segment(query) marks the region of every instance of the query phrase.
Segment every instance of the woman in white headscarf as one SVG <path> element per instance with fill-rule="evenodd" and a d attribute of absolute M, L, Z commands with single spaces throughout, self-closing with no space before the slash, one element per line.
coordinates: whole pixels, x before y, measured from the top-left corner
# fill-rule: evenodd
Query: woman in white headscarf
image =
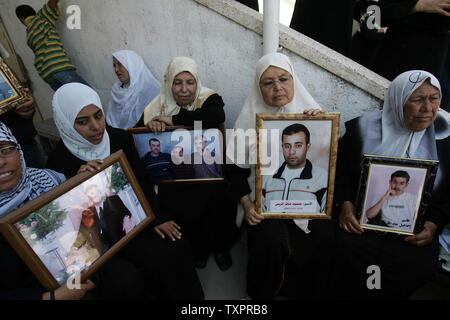
<path fill-rule="evenodd" d="M 102 106 L 97 93 L 89 87 L 79 83 L 71 83 L 63 86 L 56 91 L 52 102 L 55 122 L 62 138 L 48 158 L 47 167 L 63 172 L 67 177 L 71 177 L 80 172 L 97 170 L 104 158 L 117 151 L 122 149 L 132 168 L 156 217 L 156 219 L 124 248 L 119 256 L 129 262 L 134 268 L 143 269 L 144 283 L 153 296 L 168 299 L 203 299 L 203 292 L 190 255 L 187 241 L 182 238 L 177 225 L 165 215 L 164 211 L 160 209 L 159 201 L 149 180 L 127 131 L 106 125 Z"/>
<path fill-rule="evenodd" d="M 163 132 L 166 126 L 180 125 L 189 126 L 193 126 L 195 121 L 202 121 L 202 128 L 217 128 L 225 119 L 225 115 L 223 111 L 224 104 L 222 98 L 213 90 L 203 86 L 199 77 L 198 67 L 195 61 L 188 57 L 175 57 L 169 64 L 166 70 L 160 94 L 145 108 L 144 117 L 144 124 L 155 132 Z"/>
<path fill-rule="evenodd" d="M 27 168 L 21 147 L 7 126 L 0 122 L 0 217 L 5 216 L 27 202 L 36 198 L 54 188 L 66 179 L 63 175 L 54 171 L 46 169 Z M 0 280 L 0 300 L 20 299 L 24 300 L 35 299 L 40 300 L 58 299 L 80 299 L 90 290 L 94 289 L 94 284 L 89 281 L 82 284 L 79 290 L 70 290 L 63 286 L 51 292 L 44 289 L 5 239 L 0 234 L 0 272 L 2 276 Z"/>
<path fill-rule="evenodd" d="M 382 110 L 365 114 L 346 123 L 346 132 L 339 144 L 338 166 L 336 178 L 335 198 L 340 206 L 339 225 L 342 230 L 339 234 L 341 242 L 340 253 L 341 271 L 347 273 L 338 275 L 345 283 L 345 292 L 339 283 L 336 288 L 342 297 L 347 293 L 348 297 L 369 298 L 372 294 L 365 285 L 366 279 L 356 276 L 365 274 L 368 265 L 378 265 L 381 269 L 381 290 L 376 290 L 381 297 L 386 298 L 407 299 L 417 287 L 432 275 L 437 259 L 437 245 L 436 236 L 444 226 L 441 205 L 447 201 L 449 167 L 450 127 L 448 121 L 439 112 L 441 93 L 440 84 L 434 76 L 426 71 L 415 70 L 402 73 L 393 80 L 388 89 Z M 440 161 L 431 199 L 432 203 L 421 218 L 424 224 L 415 235 L 403 238 L 381 235 L 362 230 L 357 220 L 355 207 L 360 175 L 360 165 L 363 154 L 434 160 Z"/>
<path fill-rule="evenodd" d="M 113 66 L 118 79 L 114 84 L 111 90 L 111 98 L 107 112 L 107 123 L 113 127 L 124 129 L 141 126 L 143 126 L 143 113 L 145 108 L 159 93 L 161 86 L 146 65 L 141 57 L 133 51 L 129 50 L 121 50 L 113 53 Z"/>
<path fill-rule="evenodd" d="M 233 160 L 234 156 L 231 145 L 235 141 L 228 141 L 227 156 L 237 165 L 231 165 L 227 171 L 231 184 L 231 192 L 235 200 L 239 203 L 237 222 L 239 226 L 244 218 L 247 223 L 248 247 L 249 257 L 247 271 L 247 295 L 253 299 L 272 299 L 279 295 L 291 298 L 312 297 L 320 298 L 325 290 L 326 276 L 326 271 L 321 269 L 329 265 L 328 260 L 330 256 L 325 244 L 331 233 L 327 231 L 332 225 L 326 221 L 309 221 L 305 219 L 266 219 L 255 210 L 254 198 L 255 178 L 256 141 L 250 140 L 245 147 L 246 157 L 246 163 L 239 163 Z M 288 57 L 280 53 L 272 53 L 264 56 L 257 62 L 254 85 L 251 94 L 247 98 L 235 125 L 235 129 L 256 129 L 256 113 L 300 113 L 310 115 L 315 115 L 324 112 L 304 87 L 295 73 L 292 63 Z M 299 276 L 308 273 L 308 279 Z"/>
<path fill-rule="evenodd" d="M 215 259 L 220 269 L 225 270 L 231 267 L 232 262 L 229 250 L 233 225 L 225 209 L 224 187 L 223 183 L 206 183 L 193 185 L 171 184 L 160 184 L 158 193 L 162 205 L 185 231 L 184 233 L 190 240 L 192 244 L 197 268 L 204 268 L 210 253 L 214 254 Z M 188 57 L 175 57 L 169 64 L 166 70 L 160 94 L 146 108 L 144 114 L 144 122 L 146 126 L 156 133 L 165 131 L 166 127 L 175 125 L 194 126 L 194 121 L 201 121 L 202 129 L 219 128 L 225 120 L 224 103 L 221 97 L 213 90 L 203 86 L 199 76 L 198 66 L 194 60 Z M 194 164 L 195 176 L 203 178 L 217 178 L 220 167 L 213 164 L 206 164 L 204 160 L 201 164 Z M 183 208 L 180 210 L 179 202 L 183 204 Z M 148 158 L 149 163 L 156 160 Z M 178 201 L 174 201 L 175 194 Z"/>

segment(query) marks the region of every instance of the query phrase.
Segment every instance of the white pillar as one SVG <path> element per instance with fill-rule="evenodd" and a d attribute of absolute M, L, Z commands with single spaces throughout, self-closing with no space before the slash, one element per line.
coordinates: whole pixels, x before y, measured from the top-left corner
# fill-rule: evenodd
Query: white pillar
<path fill-rule="evenodd" d="M 264 55 L 269 53 L 276 52 L 279 46 L 279 27 L 280 5 L 280 0 L 264 0 L 263 7 L 263 53 Z"/>

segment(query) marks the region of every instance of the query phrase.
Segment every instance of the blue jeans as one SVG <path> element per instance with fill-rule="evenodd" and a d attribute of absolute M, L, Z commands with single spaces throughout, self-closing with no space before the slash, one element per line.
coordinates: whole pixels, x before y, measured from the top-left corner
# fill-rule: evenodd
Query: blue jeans
<path fill-rule="evenodd" d="M 54 74 L 43 80 L 45 81 L 49 84 L 51 88 L 55 91 L 60 87 L 65 84 L 73 82 L 77 82 L 82 83 L 88 86 L 90 86 L 82 77 L 77 74 L 75 70 L 68 70 L 64 71 L 61 71 Z"/>

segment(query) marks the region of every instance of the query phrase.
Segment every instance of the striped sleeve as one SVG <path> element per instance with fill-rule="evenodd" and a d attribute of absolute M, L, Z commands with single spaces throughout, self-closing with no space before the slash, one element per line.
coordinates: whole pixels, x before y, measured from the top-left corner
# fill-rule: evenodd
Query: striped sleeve
<path fill-rule="evenodd" d="M 56 20 L 58 20 L 60 15 L 60 11 L 58 6 L 57 5 L 56 10 L 52 9 L 49 4 L 49 2 L 48 2 L 39 10 L 38 14 L 40 15 L 54 26 L 56 26 Z"/>

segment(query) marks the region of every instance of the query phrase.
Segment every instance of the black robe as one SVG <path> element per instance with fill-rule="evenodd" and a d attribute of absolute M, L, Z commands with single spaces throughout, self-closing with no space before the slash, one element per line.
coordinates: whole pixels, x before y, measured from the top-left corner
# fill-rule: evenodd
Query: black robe
<path fill-rule="evenodd" d="M 443 73 L 448 49 L 450 26 L 450 18 L 439 14 L 427 13 L 421 12 L 419 13 L 409 14 L 412 9 L 418 0 L 380 0 L 378 5 L 380 6 L 381 12 L 382 25 L 388 27 L 387 32 L 374 58 L 372 65 L 373 70 L 388 79 L 392 80 L 401 73 L 410 70 L 424 70 L 434 74 L 439 80 Z"/>
<path fill-rule="evenodd" d="M 236 213 L 232 200 L 227 197 L 225 182 L 213 182 L 215 183 L 175 184 L 160 184 L 158 194 L 162 207 L 182 229 L 182 233 L 190 239 L 196 257 L 203 257 L 212 252 L 222 251 L 228 249 L 234 239 L 237 230 L 234 222 Z M 222 98 L 217 94 L 213 94 L 203 103 L 202 107 L 194 111 L 180 110 L 179 114 L 172 116 L 174 125 L 194 126 L 194 121 L 202 121 L 202 129 L 217 128 L 225 121 L 224 104 Z"/>
<path fill-rule="evenodd" d="M 266 219 L 255 226 L 246 225 L 247 229 L 248 245 L 247 288 L 248 295 L 253 299 L 274 299 L 277 295 L 293 299 L 316 299 L 327 298 L 331 270 L 334 260 L 334 230 L 331 222 L 322 220 L 310 220 L 308 227 L 311 231 L 308 235 L 295 225 L 292 219 Z M 247 178 L 250 174 L 250 169 L 243 169 L 235 165 L 228 165 L 227 170 L 230 186 L 229 192 L 236 203 L 244 196 L 250 193 L 253 186 L 249 186 Z"/>
<path fill-rule="evenodd" d="M 119 252 L 119 256 L 134 265 L 137 270 L 142 270 L 145 280 L 145 284 L 151 295 L 159 299 L 203 299 L 204 294 L 192 260 L 190 244 L 183 238 L 174 242 L 168 239 L 162 239 L 153 231 L 153 227 L 170 220 L 161 208 L 153 186 L 150 182 L 143 166 L 134 148 L 130 135 L 124 130 L 107 126 L 105 130 L 109 133 L 111 153 L 122 149 L 126 156 L 139 182 L 156 218 L 151 224 L 132 240 Z M 76 174 L 80 166 L 87 163 L 72 154 L 65 146 L 61 140 L 48 158 L 47 167 L 64 174 L 69 178 Z"/>
<path fill-rule="evenodd" d="M 450 138 L 436 141 L 438 157 L 440 164 L 438 169 L 443 176 L 442 182 L 434 186 L 430 205 L 424 216 L 424 221 L 430 221 L 436 224 L 438 228 L 431 244 L 421 247 L 412 245 L 404 241 L 404 236 L 367 230 L 362 235 L 358 235 L 345 232 L 338 227 L 339 205 L 344 201 L 350 201 L 355 205 L 357 196 L 361 169 L 361 163 L 362 137 L 358 129 L 358 118 L 346 122 L 346 133 L 340 140 L 336 175 L 335 198 L 337 206 L 333 216 L 336 223 L 337 235 L 337 244 L 336 255 L 339 259 L 334 271 L 332 290 L 337 298 L 350 299 L 408 299 L 414 291 L 432 277 L 437 267 L 438 244 L 437 237 L 449 219 L 448 215 L 450 182 L 447 178 L 450 172 Z M 369 290 L 365 283 L 371 274 L 367 273 L 367 268 L 374 265 L 380 267 L 381 273 L 381 290 Z"/>
<path fill-rule="evenodd" d="M 319 1 L 315 0 L 297 0 L 295 5 L 290 25 L 291 28 L 346 56 L 350 56 L 352 37 L 352 30 L 355 0 L 323 0 Z"/>

